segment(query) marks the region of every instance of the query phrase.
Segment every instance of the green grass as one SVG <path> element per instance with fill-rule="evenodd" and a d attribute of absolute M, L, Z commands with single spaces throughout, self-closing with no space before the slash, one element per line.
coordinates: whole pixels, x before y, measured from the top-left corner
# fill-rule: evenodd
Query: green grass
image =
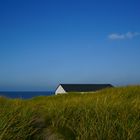
<path fill-rule="evenodd" d="M 140 86 L 130 86 L 128 87 L 112 88 L 103 90 L 96 93 L 74 94 L 63 95 L 44 97 L 36 97 L 32 99 L 28 100 L 12 99 L 8 99 L 0 96 L 0 140 L 61 140 L 123 140 L 140 140 Z"/>

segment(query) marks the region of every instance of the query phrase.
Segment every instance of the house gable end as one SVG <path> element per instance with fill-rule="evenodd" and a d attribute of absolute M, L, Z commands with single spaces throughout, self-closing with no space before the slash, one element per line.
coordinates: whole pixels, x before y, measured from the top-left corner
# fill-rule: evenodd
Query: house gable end
<path fill-rule="evenodd" d="M 65 94 L 66 92 L 62 86 L 60 85 L 59 85 L 55 92 L 55 95 L 60 94 Z"/>

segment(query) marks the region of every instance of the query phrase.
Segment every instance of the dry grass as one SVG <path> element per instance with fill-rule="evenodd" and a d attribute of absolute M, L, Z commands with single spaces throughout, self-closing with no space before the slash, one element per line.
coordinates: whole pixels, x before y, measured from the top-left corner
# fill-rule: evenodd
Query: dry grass
<path fill-rule="evenodd" d="M 46 97 L 38 97 L 28 100 L 21 100 L 17 99 L 13 100 L 0 97 L 0 140 L 26 140 L 30 139 L 41 140 L 88 140 L 140 140 L 140 86 L 130 86 L 128 87 L 114 88 L 106 89 L 96 93 L 78 94 L 74 94 L 62 95 Z"/>

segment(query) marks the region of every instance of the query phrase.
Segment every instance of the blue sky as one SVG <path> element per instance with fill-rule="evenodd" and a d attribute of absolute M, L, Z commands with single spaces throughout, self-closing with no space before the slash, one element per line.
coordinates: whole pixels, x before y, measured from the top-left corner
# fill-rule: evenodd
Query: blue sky
<path fill-rule="evenodd" d="M 140 0 L 61 0 L 25 0 L 21 1 L 17 0 L 0 0 L 0 90 L 54 90 L 59 83 L 109 83 L 117 85 L 140 84 L 140 7 Z"/>

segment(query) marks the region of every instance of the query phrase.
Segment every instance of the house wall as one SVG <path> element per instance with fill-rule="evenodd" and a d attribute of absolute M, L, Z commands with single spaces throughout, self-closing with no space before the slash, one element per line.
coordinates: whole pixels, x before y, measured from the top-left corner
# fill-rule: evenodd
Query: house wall
<path fill-rule="evenodd" d="M 65 94 L 66 92 L 60 84 L 59 87 L 56 89 L 55 94 L 55 95 L 60 94 Z"/>

